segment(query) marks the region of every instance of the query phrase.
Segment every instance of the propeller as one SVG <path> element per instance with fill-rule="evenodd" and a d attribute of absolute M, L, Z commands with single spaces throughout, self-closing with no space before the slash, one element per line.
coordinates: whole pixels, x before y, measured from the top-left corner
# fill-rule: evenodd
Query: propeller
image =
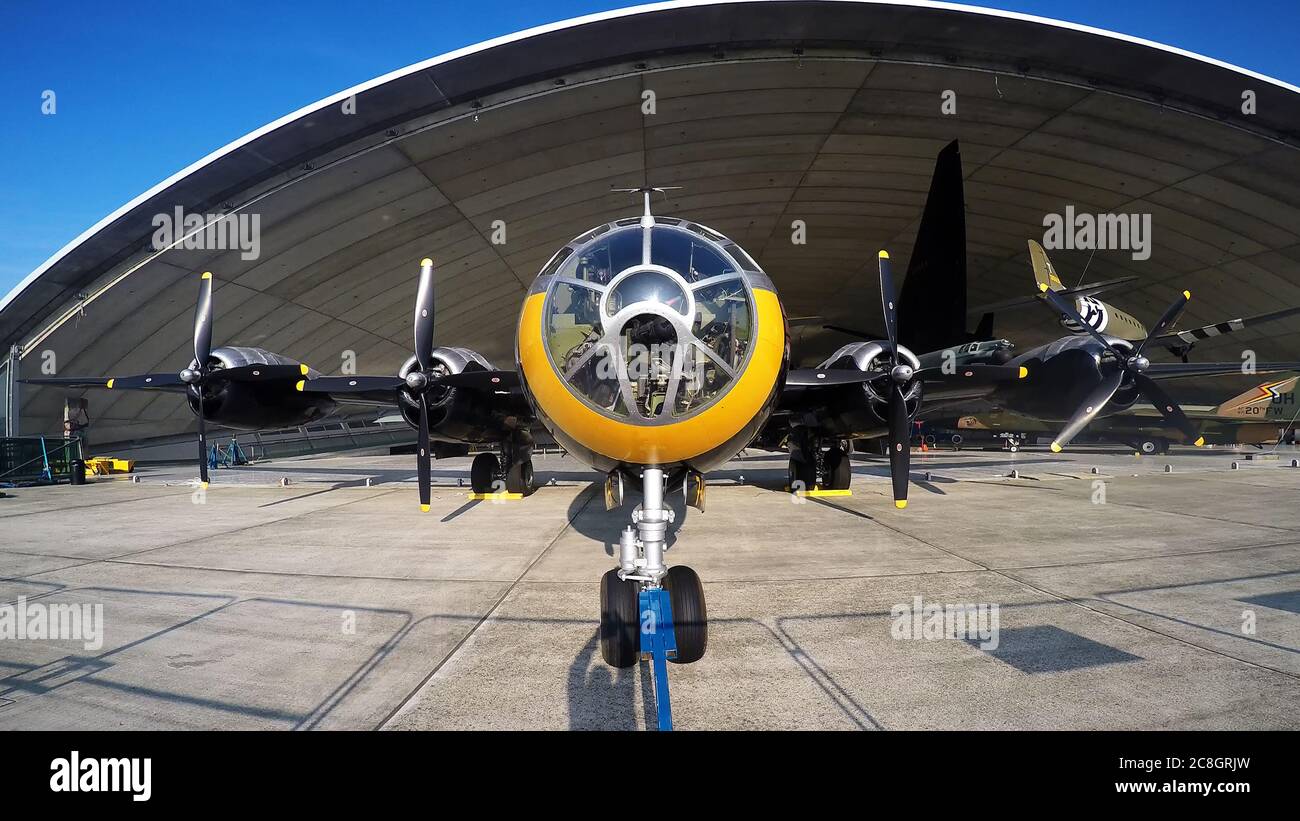
<path fill-rule="evenodd" d="M 198 423 L 197 438 L 201 488 L 209 485 L 204 388 L 223 381 L 243 381 L 250 382 L 291 379 L 308 374 L 307 365 L 275 365 L 259 364 L 225 368 L 211 361 L 213 325 L 212 308 L 212 294 L 213 278 L 211 272 L 203 272 L 200 278 L 200 287 L 195 313 L 193 337 L 194 364 L 177 374 L 152 374 L 110 379 L 106 387 L 126 389 L 173 386 L 179 384 L 189 385 L 197 396 Z"/>
<path fill-rule="evenodd" d="M 479 369 L 450 374 L 444 373 L 440 362 L 434 358 L 435 283 L 432 259 L 426 258 L 421 261 L 420 274 L 413 319 L 414 352 L 417 365 L 404 376 L 323 376 L 297 381 L 297 390 L 311 393 L 348 394 L 379 402 L 392 402 L 396 392 L 404 392 L 418 407 L 417 474 L 421 511 L 429 512 L 431 504 L 431 445 L 429 391 L 436 387 L 463 387 L 471 390 L 503 392 L 519 387 L 519 378 L 516 372 Z"/>
<path fill-rule="evenodd" d="M 1096 417 L 1119 389 L 1128 375 L 1141 394 L 1155 407 L 1169 425 L 1182 431 L 1187 440 L 1200 447 L 1205 441 L 1178 404 L 1145 372 L 1152 366 L 1143 353 L 1149 343 L 1167 330 L 1184 310 L 1191 297 L 1190 291 L 1184 290 L 1167 309 L 1145 339 L 1129 354 L 1115 347 L 1110 340 L 1082 319 L 1070 301 L 1052 290 L 1045 284 L 1039 284 L 1043 298 L 1056 310 L 1077 323 L 1104 346 L 1104 350 L 1111 354 L 1117 367 L 1104 375 L 1102 380 L 1070 418 L 1065 427 L 1051 444 L 1052 452 L 1059 452 Z"/>
<path fill-rule="evenodd" d="M 431 381 L 431 370 L 433 366 L 434 298 L 433 264 L 431 259 L 425 257 L 421 262 L 420 276 L 414 315 L 414 333 L 415 353 L 420 370 L 409 373 L 405 380 L 410 389 L 419 393 L 419 430 L 417 448 L 417 474 L 421 512 L 430 511 L 431 495 L 431 468 L 428 395 L 427 390 Z"/>
<path fill-rule="evenodd" d="M 209 483 L 208 460 L 204 406 L 203 377 L 209 372 L 208 363 L 211 352 L 212 320 L 211 316 L 212 298 L 212 272 L 205 272 L 201 275 L 199 296 L 196 306 L 194 325 L 194 361 L 196 369 L 187 368 L 179 374 L 180 378 L 194 387 L 198 397 L 198 450 L 201 488 L 207 488 Z"/>
<path fill-rule="evenodd" d="M 33 384 L 59 385 L 71 388 L 102 388 L 122 390 L 166 390 L 192 392 L 197 397 L 199 467 L 200 483 L 205 489 L 209 483 L 204 388 L 224 382 L 290 381 L 307 377 L 310 368 L 301 364 L 253 364 L 227 368 L 212 360 L 212 273 L 204 271 L 200 278 L 200 287 L 195 314 L 193 334 L 194 363 L 179 372 L 150 373 L 118 377 L 55 377 L 21 380 Z"/>
<path fill-rule="evenodd" d="M 888 433 L 890 467 L 893 496 L 897 509 L 906 508 L 909 482 L 911 421 L 908 414 L 905 391 L 907 384 L 915 377 L 915 370 L 898 356 L 896 303 L 890 258 L 887 251 L 881 250 L 878 255 L 879 274 L 885 329 L 891 358 L 893 363 L 888 375 L 890 379 L 888 409 L 889 416 Z"/>

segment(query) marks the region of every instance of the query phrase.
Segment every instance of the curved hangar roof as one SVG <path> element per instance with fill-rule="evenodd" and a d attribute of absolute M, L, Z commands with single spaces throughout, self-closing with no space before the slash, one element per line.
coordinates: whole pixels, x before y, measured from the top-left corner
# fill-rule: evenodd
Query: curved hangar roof
<path fill-rule="evenodd" d="M 134 200 L 55 255 L 0 304 L 0 343 L 23 342 L 29 375 L 51 349 L 63 375 L 178 369 L 188 362 L 196 271 L 216 272 L 216 341 L 266 347 L 333 373 L 351 350 L 362 372 L 393 372 L 407 355 L 418 260 L 427 254 L 438 262 L 437 338 L 443 343 L 473 347 L 498 363 L 510 363 L 516 311 L 535 273 L 559 246 L 595 224 L 637 213 L 640 204 L 610 187 L 681 185 L 655 208 L 715 227 L 743 245 L 775 280 L 791 315 L 823 315 L 846 324 L 879 324 L 874 250 L 887 246 L 904 271 L 936 153 L 959 137 L 964 161 L 972 306 L 1033 291 L 1025 240 L 1042 234 L 1045 213 L 1151 213 L 1154 243 L 1149 261 L 1116 251 L 1099 251 L 1090 262 L 1089 281 L 1134 274 L 1141 279 L 1112 300 L 1152 321 L 1180 288 L 1196 293 L 1187 321 L 1198 324 L 1300 303 L 1300 88 L 1204 58 L 1133 38 L 1043 19 L 960 6 L 894 2 L 666 2 L 576 19 L 462 49 L 363 84 L 281 119 L 213 154 Z M 260 256 L 245 260 L 239 251 L 152 250 L 153 218 L 179 208 L 186 212 L 259 215 Z M 99 442 L 181 432 L 193 419 L 174 397 L 96 392 L 90 399 Z M 1219 355 L 1236 358 L 1246 344 L 1264 359 L 1300 354 L 1300 320 L 1217 339 Z M 1057 333 L 1047 313 L 1029 308 L 999 316 L 997 330 L 1024 345 Z M 26 389 L 23 430 L 52 429 L 61 417 L 61 391 Z M 1081 275 L 1090 253 L 1062 251 L 1053 260 L 1067 280 Z M 804 349 L 813 353 L 843 341 L 807 327 Z M 807 244 L 791 243 L 792 221 L 806 222 Z M 956 93 L 956 114 L 940 113 L 945 90 Z M 1257 114 L 1242 113 L 1243 92 L 1254 92 Z M 647 91 L 654 94 L 655 112 L 642 113 Z M 506 244 L 490 241 L 504 223 Z"/>

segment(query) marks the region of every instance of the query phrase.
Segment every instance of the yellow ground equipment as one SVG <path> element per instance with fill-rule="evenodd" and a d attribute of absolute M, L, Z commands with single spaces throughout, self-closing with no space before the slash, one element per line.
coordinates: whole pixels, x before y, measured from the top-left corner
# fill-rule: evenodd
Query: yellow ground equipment
<path fill-rule="evenodd" d="M 134 472 L 134 460 L 119 459 L 112 457 L 93 457 L 86 460 L 87 470 L 94 475 L 127 474 Z"/>

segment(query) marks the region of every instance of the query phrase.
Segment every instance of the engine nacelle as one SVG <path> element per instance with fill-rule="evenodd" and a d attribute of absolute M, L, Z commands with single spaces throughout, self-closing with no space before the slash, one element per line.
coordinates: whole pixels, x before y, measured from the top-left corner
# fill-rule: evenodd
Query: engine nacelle
<path fill-rule="evenodd" d="M 478 392 L 462 388 L 435 385 L 426 392 L 429 405 L 430 434 L 432 439 L 447 442 L 470 443 L 500 442 L 512 428 L 510 418 L 494 416 L 493 411 Z M 494 370 L 492 364 L 477 352 L 466 348 L 438 347 L 432 353 L 434 364 L 431 374 L 434 378 L 476 370 Z M 419 403 L 417 398 L 406 390 L 400 390 L 399 395 L 399 410 L 406 422 L 413 428 L 419 428 Z M 401 367 L 398 374 L 404 378 L 418 367 L 418 359 L 413 355 Z"/>
<path fill-rule="evenodd" d="M 230 382 L 213 378 L 204 385 L 202 408 L 204 418 L 211 423 L 241 430 L 260 430 L 301 426 L 324 417 L 334 410 L 335 403 L 324 397 L 309 395 L 296 390 L 296 379 L 272 380 L 261 382 Z M 263 349 L 225 346 L 213 349 L 208 363 L 215 374 L 224 369 L 253 365 L 301 365 L 297 361 Z M 192 386 L 187 389 L 187 401 L 192 412 L 197 416 L 200 408 L 198 389 Z M 192 361 L 190 367 L 197 368 L 199 363 Z"/>
<path fill-rule="evenodd" d="M 847 368 L 869 373 L 878 370 L 880 377 L 860 384 L 844 391 L 831 402 L 824 419 L 830 433 L 846 437 L 865 437 L 882 433 L 888 422 L 888 392 L 895 384 L 890 376 L 891 359 L 888 355 L 889 343 L 880 341 L 865 341 L 848 344 L 842 347 L 820 364 L 819 368 Z M 923 386 L 920 379 L 912 378 L 903 387 L 909 417 L 916 415 L 922 400 Z M 907 347 L 898 345 L 898 356 L 915 371 L 921 368 L 919 360 Z"/>
<path fill-rule="evenodd" d="M 1023 362 L 1031 374 L 1031 379 L 1009 386 L 1000 393 L 1003 405 L 1014 412 L 1051 422 L 1064 422 L 1086 401 L 1089 394 L 1101 384 L 1105 374 L 1121 366 L 1102 344 L 1090 336 L 1062 338 L 1040 349 L 1039 355 Z M 1127 409 L 1137 401 L 1139 394 L 1135 380 L 1126 373 L 1118 389 L 1101 413 L 1103 417 Z M 1126 359 L 1134 354 L 1135 347 L 1132 342 L 1106 334 L 1107 341 Z"/>

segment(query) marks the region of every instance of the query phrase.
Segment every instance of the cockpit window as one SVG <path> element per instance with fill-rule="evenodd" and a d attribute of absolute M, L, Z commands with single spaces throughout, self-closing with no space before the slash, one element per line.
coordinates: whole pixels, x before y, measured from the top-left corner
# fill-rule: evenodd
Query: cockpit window
<path fill-rule="evenodd" d="M 696 290 L 696 312 L 693 333 L 703 346 L 715 354 L 717 359 L 734 370 L 739 368 L 745 357 L 751 338 L 751 311 L 748 297 L 742 280 L 734 279 Z"/>
<path fill-rule="evenodd" d="M 650 260 L 644 262 L 645 230 L 641 226 L 617 228 L 603 234 L 590 234 L 560 266 L 547 296 L 545 315 L 547 345 L 553 364 L 568 388 L 591 405 L 616 418 L 647 424 L 673 422 L 699 411 L 723 395 L 743 371 L 754 335 L 754 308 L 749 283 L 741 269 L 754 264 L 739 247 L 699 227 L 692 231 L 660 224 L 650 229 Z"/>
<path fill-rule="evenodd" d="M 757 264 L 741 247 L 734 243 L 728 242 L 723 245 L 724 250 L 741 265 L 744 270 L 752 272 L 762 272 L 762 270 Z"/>
<path fill-rule="evenodd" d="M 684 230 L 666 227 L 656 227 L 651 230 L 651 263 L 675 270 L 691 283 L 718 275 L 737 272 L 736 266 L 716 250 L 714 245 Z"/>
<path fill-rule="evenodd" d="M 557 273 L 561 277 L 581 280 L 599 285 L 606 285 L 616 274 L 629 267 L 640 263 L 642 258 L 642 230 L 638 227 L 617 229 L 609 232 L 596 241 L 578 249 L 559 269 Z"/>

